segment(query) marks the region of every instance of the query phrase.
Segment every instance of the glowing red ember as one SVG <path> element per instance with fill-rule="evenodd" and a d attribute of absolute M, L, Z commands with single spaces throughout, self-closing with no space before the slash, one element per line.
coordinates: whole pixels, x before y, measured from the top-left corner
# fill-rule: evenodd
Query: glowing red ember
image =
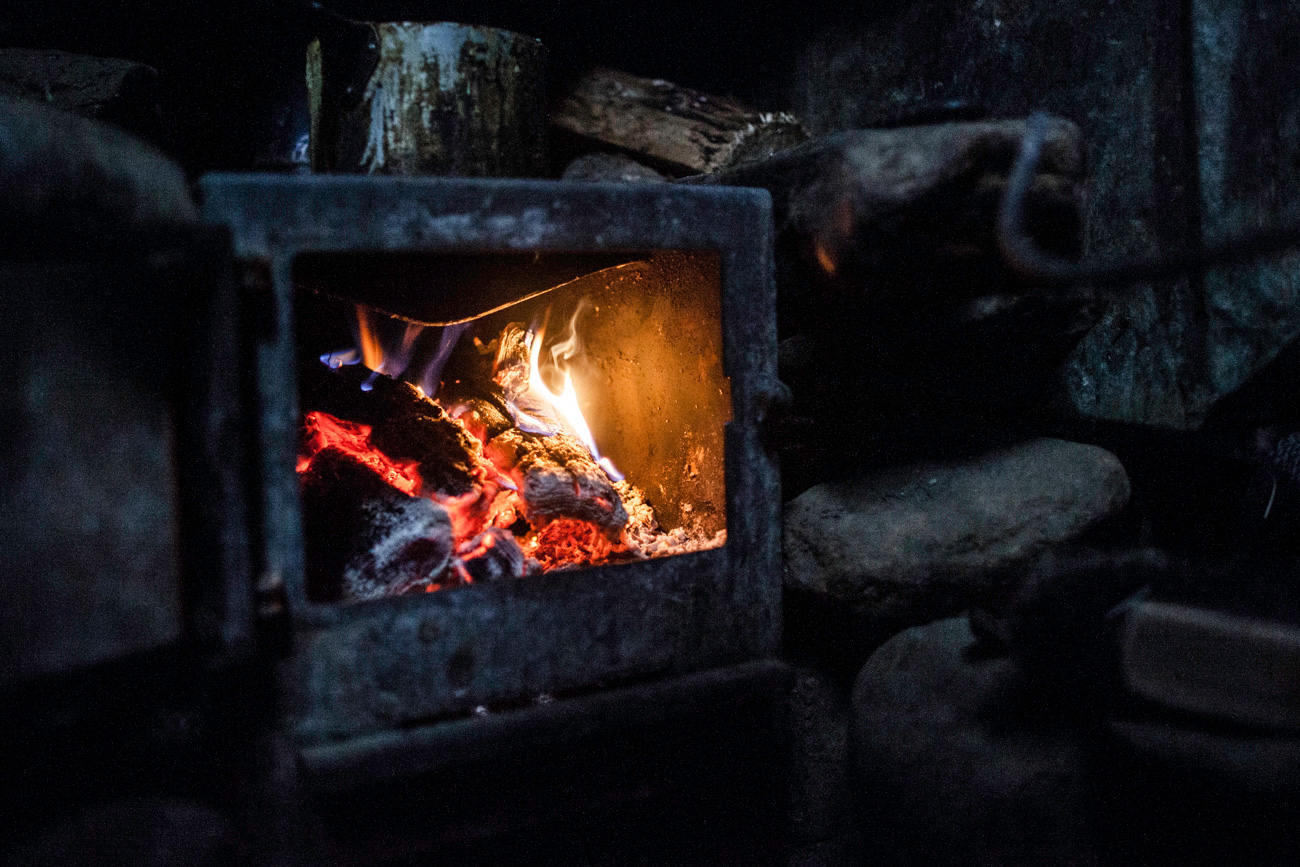
<path fill-rule="evenodd" d="M 596 565 L 606 562 L 613 552 L 623 550 L 622 546 L 616 546 L 601 528 L 588 521 L 571 518 L 561 518 L 550 522 L 525 543 L 524 551 L 541 564 L 545 571 L 561 566 L 575 566 Z"/>
<path fill-rule="evenodd" d="M 398 461 L 387 456 L 370 444 L 371 426 L 342 420 L 323 412 L 314 411 L 306 414 L 304 421 L 303 454 L 299 456 L 296 469 L 300 473 L 306 472 L 316 454 L 328 447 L 333 446 L 358 459 L 377 473 L 391 486 L 409 495 L 416 496 L 422 484 L 415 461 Z"/>

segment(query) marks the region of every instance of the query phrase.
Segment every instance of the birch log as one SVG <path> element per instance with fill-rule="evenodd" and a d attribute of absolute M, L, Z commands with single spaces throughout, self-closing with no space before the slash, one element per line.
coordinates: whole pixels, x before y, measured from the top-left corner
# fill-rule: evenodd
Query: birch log
<path fill-rule="evenodd" d="M 311 163 L 314 172 L 404 175 L 540 176 L 545 168 L 546 49 L 537 39 L 507 31 L 452 23 L 385 22 L 368 25 L 368 32 L 324 35 L 309 46 L 307 75 L 311 108 Z"/>

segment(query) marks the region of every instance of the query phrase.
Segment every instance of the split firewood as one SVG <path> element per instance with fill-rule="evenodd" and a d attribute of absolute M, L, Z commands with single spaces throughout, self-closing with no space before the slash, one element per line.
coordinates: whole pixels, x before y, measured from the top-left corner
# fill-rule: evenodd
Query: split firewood
<path fill-rule="evenodd" d="M 381 475 L 354 456 L 332 445 L 315 454 L 302 476 L 302 495 L 307 583 L 317 601 L 363 601 L 425 590 L 432 586 L 450 586 L 461 582 L 459 571 L 454 568 L 454 542 L 451 520 L 445 509 L 427 498 L 410 496 L 394 488 Z"/>
<path fill-rule="evenodd" d="M 368 425 L 372 428 L 370 442 L 391 459 L 417 461 L 424 493 L 457 496 L 470 493 L 483 481 L 481 446 L 464 428 L 449 417 L 441 406 L 425 397 L 413 385 L 383 376 L 371 377 L 370 372 L 359 365 L 332 370 L 314 361 L 303 366 L 300 372 L 300 394 L 303 412 L 321 411 L 345 420 Z M 368 382 L 371 390 L 362 390 L 362 384 Z"/>
<path fill-rule="evenodd" d="M 623 150 L 676 176 L 710 172 L 770 156 L 807 140 L 809 134 L 792 114 L 758 112 L 732 99 L 707 94 L 658 79 L 649 79 L 610 69 L 596 67 L 579 80 L 551 110 L 550 124 L 575 135 Z"/>

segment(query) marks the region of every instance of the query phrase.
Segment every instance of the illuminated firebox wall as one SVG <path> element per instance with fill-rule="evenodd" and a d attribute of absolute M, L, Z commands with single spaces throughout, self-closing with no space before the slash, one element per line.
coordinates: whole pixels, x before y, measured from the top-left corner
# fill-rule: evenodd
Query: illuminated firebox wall
<path fill-rule="evenodd" d="M 327 367 L 357 366 L 335 374 L 355 388 L 392 389 L 393 383 L 376 381 L 373 368 L 406 382 L 411 401 L 415 385 L 476 439 L 482 455 L 471 494 L 444 483 L 442 493 L 425 479 L 423 493 L 448 510 L 456 536 L 454 549 L 433 546 L 411 527 L 419 562 L 400 561 L 415 571 L 442 569 L 446 577 L 430 585 L 387 584 L 383 596 L 456 586 L 482 576 L 472 563 L 487 547 L 519 544 L 530 564 L 510 577 L 558 568 L 629 561 L 715 547 L 725 542 L 724 430 L 731 417 L 730 387 L 723 370 L 718 256 L 714 253 L 662 251 L 574 278 L 547 292 L 535 287 L 556 275 L 542 264 L 520 288 L 517 269 L 502 269 L 485 256 L 477 272 L 463 256 L 367 257 L 361 254 L 299 255 L 296 270 L 300 380 L 304 382 L 304 411 L 312 408 L 308 383 L 320 380 Z M 498 444 L 520 435 L 493 440 L 466 394 L 473 394 L 471 368 L 487 364 L 501 382 L 513 420 L 532 440 L 564 412 L 543 404 L 538 428 L 528 400 L 562 393 L 566 374 L 580 414 L 575 424 L 561 424 L 563 435 L 586 440 L 608 474 L 594 471 L 629 515 L 622 523 L 583 513 L 578 521 L 529 509 L 524 482 Z M 358 420 L 314 413 L 305 419 L 304 441 L 366 453 L 370 428 L 358 432 Z M 308 520 L 308 596 L 319 603 L 379 597 L 341 593 L 338 580 L 313 563 L 313 533 L 334 537 L 348 528 L 323 529 Z M 422 487 L 418 471 L 376 448 L 362 458 L 404 497 Z M 511 379 L 510 339 L 524 337 L 535 362 L 531 395 L 518 396 L 522 374 Z M 472 288 L 471 300 L 443 286 L 421 294 L 420 277 L 431 273 L 444 283 L 453 275 Z M 497 284 L 514 276 L 521 303 L 501 304 L 511 293 Z M 406 506 L 389 502 L 382 520 L 392 521 Z M 299 470 L 310 472 L 311 454 L 300 455 Z M 416 508 L 410 522 L 432 520 Z M 477 307 L 491 312 L 466 320 Z M 426 322 L 454 325 L 422 329 Z M 493 526 L 494 539 L 480 535 Z"/>

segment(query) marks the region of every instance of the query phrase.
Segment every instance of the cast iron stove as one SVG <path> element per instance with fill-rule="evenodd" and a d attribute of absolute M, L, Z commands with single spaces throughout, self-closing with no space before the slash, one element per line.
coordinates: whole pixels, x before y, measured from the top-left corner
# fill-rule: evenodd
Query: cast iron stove
<path fill-rule="evenodd" d="M 509 180 L 216 175 L 203 179 L 205 217 L 230 227 L 237 256 L 250 267 L 261 503 L 255 503 L 259 594 L 264 612 L 282 603 L 292 642 L 281 676 L 286 718 L 299 744 L 320 757 L 337 745 L 496 708 L 765 660 L 776 653 L 780 633 L 779 496 L 777 469 L 763 427 L 784 389 L 776 379 L 776 340 L 769 198 L 764 191 Z M 610 375 L 687 381 L 692 358 L 707 355 L 711 333 L 725 381 L 713 403 L 729 404 L 729 416 L 709 416 L 724 452 L 717 475 L 725 482 L 725 545 L 711 550 L 349 605 L 314 602 L 304 580 L 302 521 L 295 465 L 300 420 L 296 384 L 296 282 L 423 322 L 448 322 L 477 317 L 560 287 L 597 283 L 606 307 L 620 304 L 616 282 L 599 276 L 638 261 L 653 266 L 623 301 L 629 313 L 605 328 L 607 344 L 620 328 L 655 334 L 662 351 L 644 353 Z M 674 272 L 673 256 L 696 264 L 694 282 L 655 277 L 655 262 Z M 651 401 L 630 425 L 666 412 L 662 401 Z M 666 464 L 680 460 L 665 440 Z M 681 412 L 701 411 L 697 399 Z M 643 370 L 655 358 L 663 370 Z"/>

